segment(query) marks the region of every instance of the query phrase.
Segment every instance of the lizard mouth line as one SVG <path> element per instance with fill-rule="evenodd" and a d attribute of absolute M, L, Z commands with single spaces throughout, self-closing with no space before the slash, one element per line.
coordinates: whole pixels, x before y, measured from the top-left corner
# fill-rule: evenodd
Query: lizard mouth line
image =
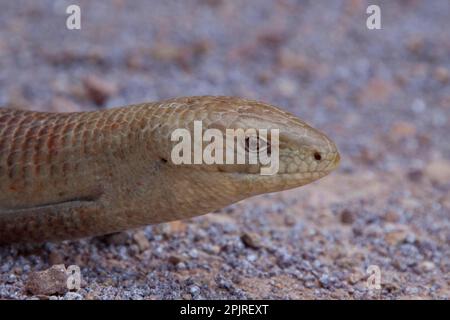
<path fill-rule="evenodd" d="M 307 180 L 311 180 L 311 178 L 307 177 L 304 175 L 317 173 L 319 175 L 318 178 L 322 177 L 328 174 L 330 172 L 328 171 L 310 171 L 306 172 L 300 172 L 286 173 L 288 172 L 282 173 L 278 173 L 274 175 L 266 177 L 268 178 L 275 178 L 279 177 L 280 178 L 291 177 L 295 178 L 299 177 L 299 179 Z M 216 171 L 219 173 L 223 173 L 228 175 L 241 176 L 261 176 L 262 179 L 266 176 L 262 176 L 258 173 L 238 172 L 232 172 Z"/>

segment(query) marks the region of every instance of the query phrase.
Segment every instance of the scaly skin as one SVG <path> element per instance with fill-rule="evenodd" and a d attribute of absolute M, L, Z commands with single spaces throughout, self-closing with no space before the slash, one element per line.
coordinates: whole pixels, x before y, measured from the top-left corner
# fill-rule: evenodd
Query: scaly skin
<path fill-rule="evenodd" d="M 264 103 L 236 98 L 206 96 L 202 97 L 189 97 L 93 112 L 69 113 L 46 113 L 0 109 L 0 243 L 53 241 L 78 238 L 116 232 L 149 224 L 165 222 L 205 214 L 254 195 L 284 190 L 307 184 L 324 176 L 339 164 L 339 154 L 334 143 L 323 134 L 292 115 Z M 225 132 L 226 128 L 280 129 L 280 169 L 276 175 L 260 176 L 258 165 L 232 165 L 220 164 L 174 165 L 171 160 L 171 149 L 177 142 L 170 141 L 171 133 L 178 128 L 186 128 L 193 134 L 193 120 L 202 120 L 204 129 L 215 128 Z"/>

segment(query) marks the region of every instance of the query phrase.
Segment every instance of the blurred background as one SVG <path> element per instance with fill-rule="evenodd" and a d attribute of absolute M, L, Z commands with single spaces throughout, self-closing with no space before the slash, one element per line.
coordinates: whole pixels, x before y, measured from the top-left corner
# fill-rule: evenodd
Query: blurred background
<path fill-rule="evenodd" d="M 148 228 L 114 237 L 46 245 L 36 251 L 22 252 L 20 248 L 0 248 L 0 297 L 29 297 L 23 290 L 29 273 L 59 263 L 81 265 L 85 284 L 75 298 L 282 298 L 450 298 L 450 2 L 446 0 L 367 1 L 363 0 L 305 1 L 284 0 L 262 1 L 189 0 L 185 1 L 11 1 L 1 0 L 0 9 L 0 105 L 13 108 L 63 112 L 91 110 L 190 95 L 228 95 L 256 99 L 276 105 L 295 114 L 326 133 L 336 142 L 341 152 L 341 167 L 337 172 L 309 186 L 279 194 L 261 196 L 243 202 L 215 214 L 186 221 Z M 383 290 L 367 290 L 366 282 L 368 265 L 378 265 L 382 272 Z M 81 7 L 81 30 L 68 30 L 66 9 L 72 3 Z M 366 9 L 372 3 L 381 7 L 381 30 L 368 30 Z"/>

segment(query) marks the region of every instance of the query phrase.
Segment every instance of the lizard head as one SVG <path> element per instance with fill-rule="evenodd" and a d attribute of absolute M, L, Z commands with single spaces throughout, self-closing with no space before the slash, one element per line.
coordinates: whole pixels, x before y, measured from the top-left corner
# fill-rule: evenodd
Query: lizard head
<path fill-rule="evenodd" d="M 178 180 L 171 182 L 173 188 L 178 186 L 187 197 L 195 200 L 197 207 L 199 203 L 211 203 L 210 199 L 214 198 L 218 208 L 254 195 L 284 190 L 304 185 L 325 176 L 338 166 L 340 158 L 336 145 L 324 134 L 293 115 L 268 104 L 245 99 L 226 97 L 188 97 L 165 102 L 168 107 L 167 116 L 171 125 L 164 129 L 167 139 L 170 143 L 159 145 L 165 159 L 170 159 L 165 165 L 175 172 Z M 249 159 L 251 154 L 257 154 L 257 163 L 251 163 Z M 239 163 L 237 159 L 239 155 L 245 155 L 245 163 Z M 258 155 L 265 156 L 265 163 L 260 159 Z M 232 155 L 233 161 L 228 162 L 228 155 Z M 189 139 L 181 138 L 187 134 Z M 197 150 L 194 143 L 199 143 Z"/>

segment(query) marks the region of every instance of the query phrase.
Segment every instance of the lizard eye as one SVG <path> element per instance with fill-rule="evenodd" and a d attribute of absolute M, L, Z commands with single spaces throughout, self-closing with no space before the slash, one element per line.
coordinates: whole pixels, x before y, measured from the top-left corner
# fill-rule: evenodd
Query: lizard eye
<path fill-rule="evenodd" d="M 250 137 L 246 137 L 245 140 L 245 150 L 246 152 L 250 152 Z"/>
<path fill-rule="evenodd" d="M 267 155 L 271 155 L 271 146 L 269 142 L 259 137 L 246 137 L 245 142 L 245 151 L 248 152 L 255 152 L 259 153 L 260 149 L 260 147 L 268 149 L 267 150 Z"/>
<path fill-rule="evenodd" d="M 314 159 L 318 161 L 319 161 L 323 158 L 322 157 L 320 153 L 316 151 L 315 153 L 314 151 Z"/>
<path fill-rule="evenodd" d="M 245 151 L 249 153 L 252 152 L 259 152 L 259 141 L 258 137 L 246 137 L 245 140 Z"/>

